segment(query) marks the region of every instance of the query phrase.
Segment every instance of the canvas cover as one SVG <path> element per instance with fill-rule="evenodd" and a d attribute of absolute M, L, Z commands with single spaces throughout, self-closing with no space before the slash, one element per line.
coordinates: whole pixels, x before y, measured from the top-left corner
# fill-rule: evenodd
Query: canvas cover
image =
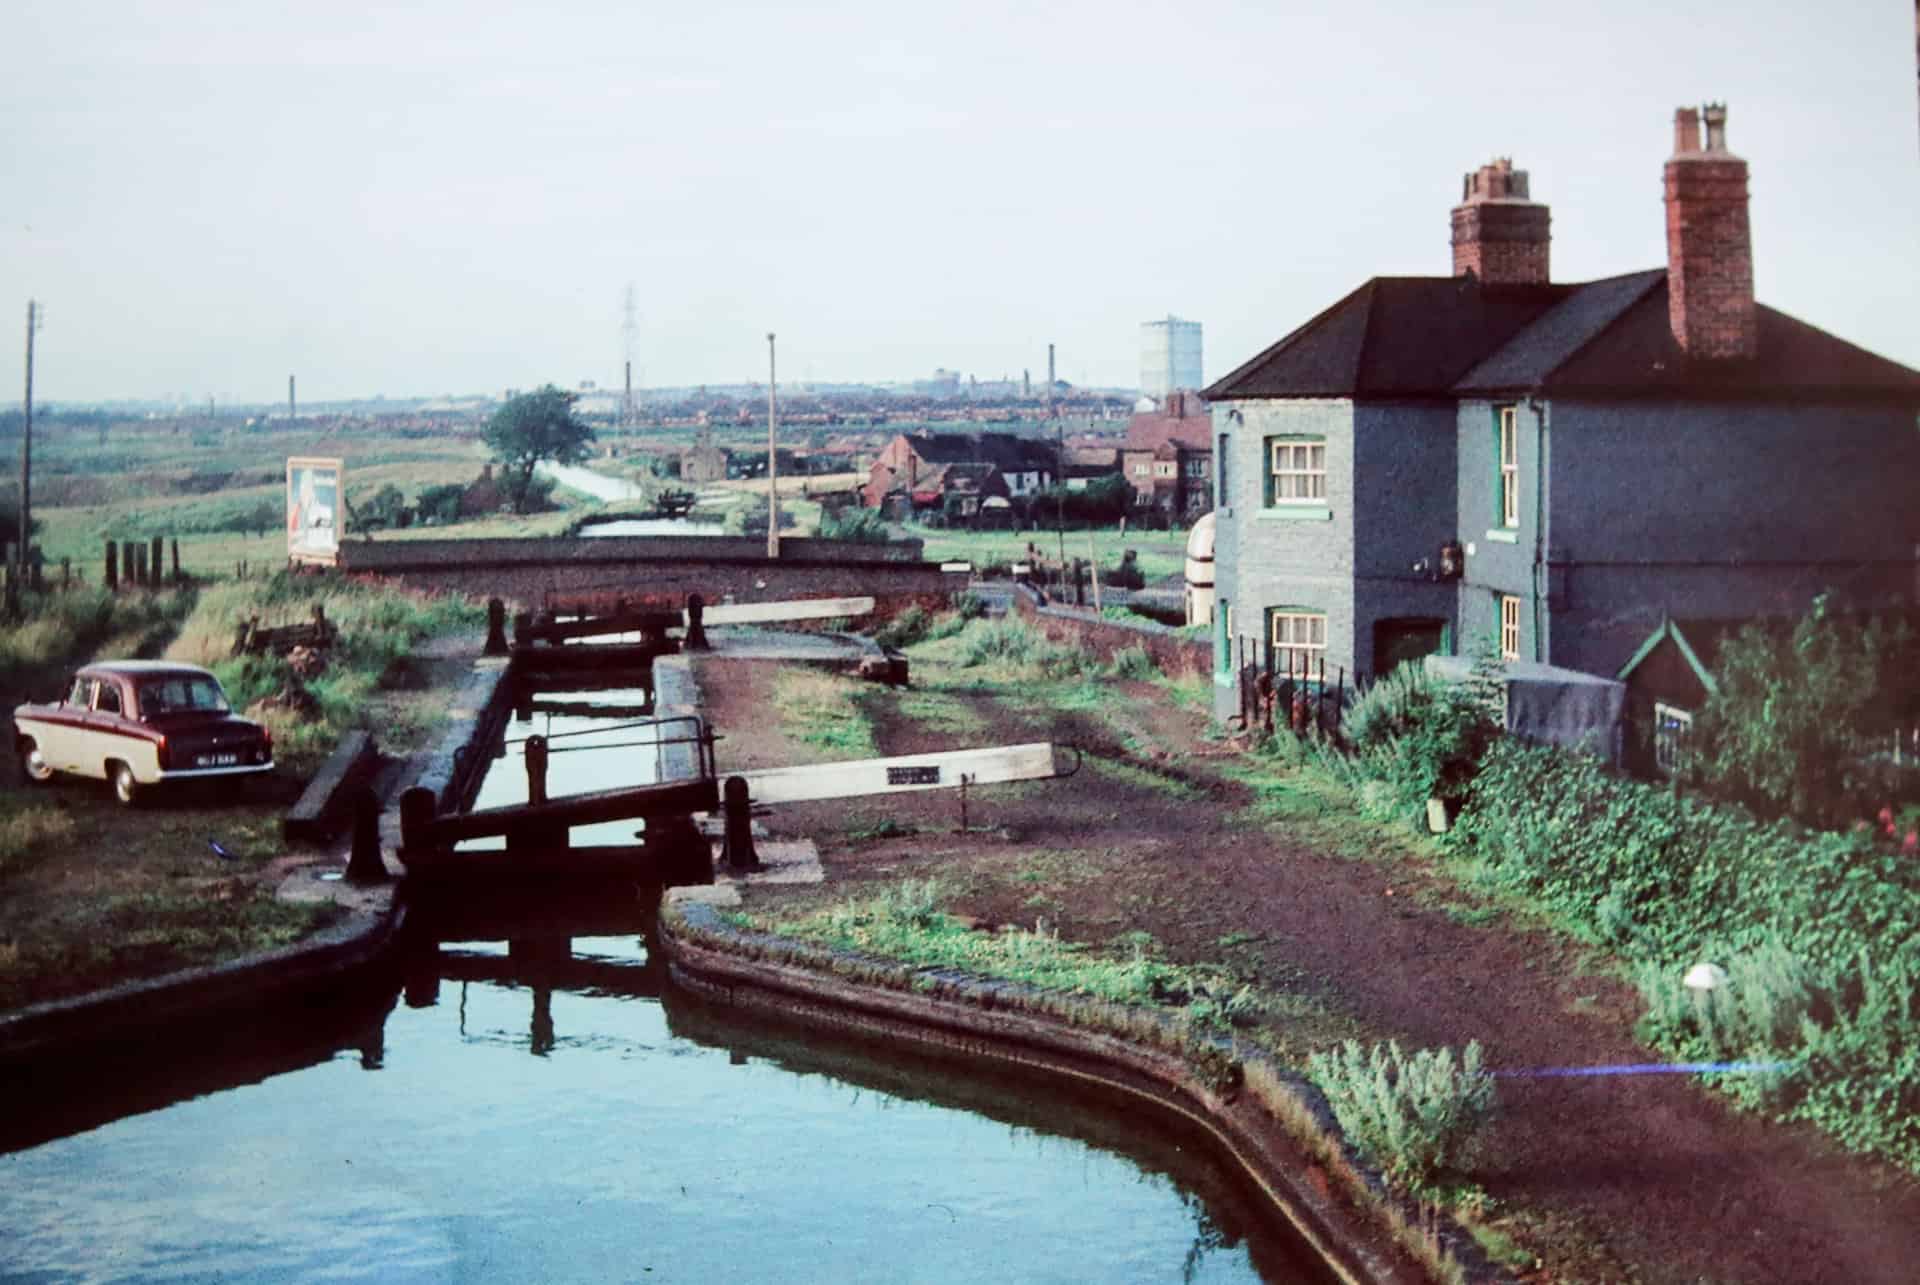
<path fill-rule="evenodd" d="M 1506 730 L 1528 741 L 1593 753 L 1613 764 L 1622 761 L 1627 686 L 1619 681 L 1529 661 L 1503 661 L 1507 690 Z M 1428 656 L 1428 671 L 1450 682 L 1465 682 L 1473 665 L 1468 657 Z"/>

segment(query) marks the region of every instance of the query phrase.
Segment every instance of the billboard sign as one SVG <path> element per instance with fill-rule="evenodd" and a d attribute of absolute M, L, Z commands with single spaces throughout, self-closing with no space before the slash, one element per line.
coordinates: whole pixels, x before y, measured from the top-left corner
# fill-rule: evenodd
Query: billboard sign
<path fill-rule="evenodd" d="M 287 467 L 287 522 L 289 559 L 296 562 L 331 564 L 336 562 L 344 515 L 341 502 L 343 460 L 336 458 L 289 457 Z"/>

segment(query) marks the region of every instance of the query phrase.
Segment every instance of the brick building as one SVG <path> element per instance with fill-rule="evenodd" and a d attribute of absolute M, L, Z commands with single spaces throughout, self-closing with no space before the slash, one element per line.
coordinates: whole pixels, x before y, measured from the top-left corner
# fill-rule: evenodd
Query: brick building
<path fill-rule="evenodd" d="M 1162 409 L 1137 413 L 1130 419 L 1121 465 L 1135 492 L 1135 504 L 1173 520 L 1193 521 L 1213 508 L 1212 428 L 1206 405 L 1198 392 L 1183 389 L 1169 394 Z"/>
<path fill-rule="evenodd" d="M 1853 610 L 1881 609 L 1913 600 L 1920 526 L 1912 479 L 1920 476 L 1920 375 L 1754 300 L 1745 162 L 1728 150 L 1724 107 L 1678 112 L 1674 152 L 1665 165 L 1667 265 L 1583 284 L 1550 280 L 1548 210 L 1530 199 L 1525 174 L 1503 159 L 1470 175 L 1451 219 L 1453 277 L 1375 277 L 1208 388 L 1217 459 L 1216 638 L 1221 712 L 1232 708 L 1231 641 L 1246 638 L 1253 653 L 1365 676 L 1426 652 L 1467 654 L 1484 638 L 1509 657 L 1614 678 L 1664 618 L 1792 616 L 1823 591 Z"/>

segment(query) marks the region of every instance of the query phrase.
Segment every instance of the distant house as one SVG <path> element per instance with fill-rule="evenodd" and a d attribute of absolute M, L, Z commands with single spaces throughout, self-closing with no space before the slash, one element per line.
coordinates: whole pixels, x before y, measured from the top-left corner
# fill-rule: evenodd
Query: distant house
<path fill-rule="evenodd" d="M 1069 447 L 1065 454 L 1064 471 L 1067 488 L 1075 491 L 1084 490 L 1089 484 L 1102 478 L 1122 475 L 1121 450 L 1115 447 Z"/>
<path fill-rule="evenodd" d="M 1123 470 L 1134 488 L 1136 507 L 1153 509 L 1171 520 L 1193 521 L 1213 508 L 1212 421 L 1198 392 L 1179 390 L 1168 395 L 1164 409 L 1136 413 L 1131 419 L 1123 452 Z"/>
<path fill-rule="evenodd" d="M 899 434 L 887 443 L 869 471 L 869 479 L 863 493 L 865 507 L 888 507 L 890 497 L 907 496 L 913 508 L 931 507 L 936 501 L 923 501 L 920 497 L 944 493 L 944 488 L 963 479 L 978 492 L 981 474 L 971 470 L 933 472 L 937 468 L 954 465 L 991 466 L 1004 490 L 999 493 L 1016 504 L 1054 484 L 1057 452 L 1052 444 L 1008 434 L 987 432 L 975 434 Z"/>
<path fill-rule="evenodd" d="M 728 453 L 713 444 L 709 425 L 702 422 L 695 444 L 682 452 L 680 457 L 681 477 L 684 482 L 703 483 L 722 481 L 728 477 Z"/>
<path fill-rule="evenodd" d="M 1374 277 L 1206 389 L 1217 447 L 1216 709 L 1235 708 L 1234 656 L 1364 675 L 1424 653 L 1466 654 L 1485 639 L 1505 658 L 1614 679 L 1662 621 L 1675 616 L 1796 616 L 1822 591 L 1847 610 L 1880 610 L 1913 602 L 1917 583 L 1920 374 L 1755 301 L 1745 162 L 1727 151 L 1725 107 L 1706 107 L 1680 110 L 1665 177 L 1668 262 L 1661 268 L 1576 284 L 1549 280 L 1547 208 L 1528 199 L 1527 176 L 1503 159 L 1470 174 L 1452 218 L 1453 277 Z"/>

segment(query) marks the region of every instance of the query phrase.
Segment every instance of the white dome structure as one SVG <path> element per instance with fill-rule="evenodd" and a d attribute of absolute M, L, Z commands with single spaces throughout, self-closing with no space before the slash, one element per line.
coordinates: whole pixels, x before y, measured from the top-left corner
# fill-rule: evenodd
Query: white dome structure
<path fill-rule="evenodd" d="M 1213 619 L 1215 595 L 1215 571 L 1214 562 L 1216 519 L 1214 512 L 1209 512 L 1196 521 L 1187 538 L 1185 568 L 1186 594 L 1186 619 L 1189 626 L 1210 625 Z"/>

